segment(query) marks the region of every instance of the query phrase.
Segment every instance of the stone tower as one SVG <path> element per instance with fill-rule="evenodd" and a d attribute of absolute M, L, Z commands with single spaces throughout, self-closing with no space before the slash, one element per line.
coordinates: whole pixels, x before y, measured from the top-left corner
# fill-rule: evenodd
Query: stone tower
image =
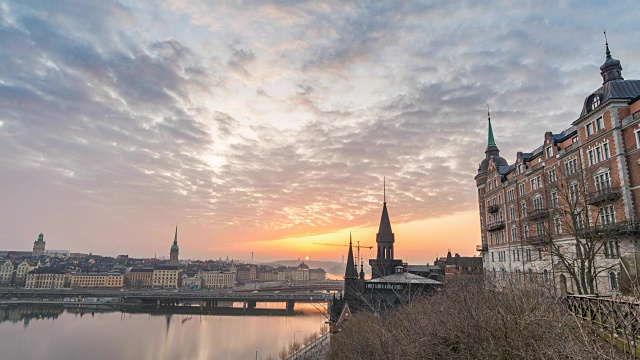
<path fill-rule="evenodd" d="M 41 233 L 40 233 L 37 240 L 34 242 L 32 256 L 34 257 L 38 257 L 44 255 L 45 247 L 46 244 L 43 238 L 43 234 Z"/>

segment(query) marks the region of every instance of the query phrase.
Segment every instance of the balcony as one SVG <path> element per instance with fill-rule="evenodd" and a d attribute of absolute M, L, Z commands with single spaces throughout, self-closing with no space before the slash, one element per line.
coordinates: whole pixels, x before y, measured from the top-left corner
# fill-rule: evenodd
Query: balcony
<path fill-rule="evenodd" d="M 487 225 L 487 230 L 489 231 L 493 231 L 505 228 L 505 222 L 503 221 L 500 221 L 490 224 Z"/>
<path fill-rule="evenodd" d="M 636 236 L 640 235 L 640 221 L 632 221 L 626 221 L 607 224 L 600 224 L 586 228 L 580 230 L 581 236 L 590 237 L 596 237 L 607 238 L 619 236 Z"/>
<path fill-rule="evenodd" d="M 539 245 L 544 244 L 550 241 L 549 237 L 547 235 L 543 234 L 535 234 L 531 235 L 527 235 L 523 240 L 524 245 L 525 244 L 534 245 Z"/>
<path fill-rule="evenodd" d="M 476 245 L 476 251 L 484 252 L 488 251 L 488 245 L 483 243 L 484 244 Z"/>
<path fill-rule="evenodd" d="M 548 217 L 548 212 L 547 208 L 543 207 L 535 209 L 528 214 L 527 219 L 530 221 L 534 221 L 546 218 Z"/>
<path fill-rule="evenodd" d="M 618 186 L 608 186 L 596 191 L 589 193 L 587 197 L 588 203 L 591 205 L 597 205 L 606 203 L 614 201 L 621 197 L 621 188 Z"/>
<path fill-rule="evenodd" d="M 489 205 L 487 209 L 488 213 L 495 213 L 499 211 L 499 205 Z"/>

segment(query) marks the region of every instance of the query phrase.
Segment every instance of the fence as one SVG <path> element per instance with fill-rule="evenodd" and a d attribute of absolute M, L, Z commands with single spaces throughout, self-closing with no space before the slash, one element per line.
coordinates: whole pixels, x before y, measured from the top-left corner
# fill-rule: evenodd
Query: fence
<path fill-rule="evenodd" d="M 329 351 L 330 346 L 331 334 L 329 331 L 312 342 L 308 344 L 293 354 L 288 357 L 287 360 L 318 360 L 325 359 Z"/>
<path fill-rule="evenodd" d="M 567 295 L 566 300 L 569 311 L 575 316 L 591 322 L 601 328 L 602 332 L 617 346 L 636 355 L 640 354 L 640 317 L 640 302 L 636 301 L 615 300 L 609 297 L 603 297 L 584 295 Z"/>

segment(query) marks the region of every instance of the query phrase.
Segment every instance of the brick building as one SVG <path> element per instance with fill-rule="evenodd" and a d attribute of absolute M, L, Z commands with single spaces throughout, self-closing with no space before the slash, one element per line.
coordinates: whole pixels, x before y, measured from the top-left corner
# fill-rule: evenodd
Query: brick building
<path fill-rule="evenodd" d="M 563 263 L 564 256 L 573 253 L 577 255 L 592 251 L 598 273 L 593 275 L 595 286 L 592 292 L 609 293 L 618 291 L 622 278 L 628 282 L 637 281 L 640 248 L 638 242 L 638 215 L 640 211 L 640 80 L 623 80 L 621 62 L 612 58 L 607 43 L 605 63 L 600 67 L 603 85 L 586 96 L 579 117 L 560 133 L 545 132 L 542 145 L 529 152 L 518 152 L 514 163 L 510 164 L 501 156 L 495 141 L 489 117 L 488 142 L 484 158 L 475 177 L 478 193 L 481 232 L 481 244 L 478 248 L 482 255 L 484 269 L 498 278 L 536 277 L 551 282 L 562 291 L 576 291 L 580 281 L 568 268 L 583 266 Z M 585 239 L 595 239 L 593 247 L 588 249 L 581 244 L 591 244 Z"/>

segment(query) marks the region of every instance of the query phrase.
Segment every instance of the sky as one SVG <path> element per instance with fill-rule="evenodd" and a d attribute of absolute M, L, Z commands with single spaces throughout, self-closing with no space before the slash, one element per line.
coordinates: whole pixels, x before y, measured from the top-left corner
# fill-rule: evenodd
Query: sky
<path fill-rule="evenodd" d="M 305 257 L 340 261 L 350 234 L 364 245 L 373 246 L 382 208 L 383 182 L 386 177 L 386 199 L 396 239 L 395 256 L 414 263 L 429 263 L 449 250 L 468 256 L 477 255 L 480 233 L 474 177 L 487 143 L 486 104 L 490 104 L 493 129 L 502 156 L 512 163 L 518 150 L 529 151 L 542 143 L 545 131 L 560 132 L 579 116 L 584 98 L 602 84 L 599 69 L 605 58 L 603 28 L 607 30 L 611 53 L 622 62 L 624 78 L 640 79 L 640 52 L 637 15 L 640 5 L 637 1 L 524 1 L 515 6 L 511 1 L 210 1 L 173 0 L 161 1 L 0 1 L 0 249 L 29 250 L 41 231 L 49 248 L 108 255 L 127 254 L 138 257 L 168 256 L 177 223 L 181 259 L 231 258 L 260 261 Z M 365 258 L 375 256 L 375 250 L 362 249 Z"/>

